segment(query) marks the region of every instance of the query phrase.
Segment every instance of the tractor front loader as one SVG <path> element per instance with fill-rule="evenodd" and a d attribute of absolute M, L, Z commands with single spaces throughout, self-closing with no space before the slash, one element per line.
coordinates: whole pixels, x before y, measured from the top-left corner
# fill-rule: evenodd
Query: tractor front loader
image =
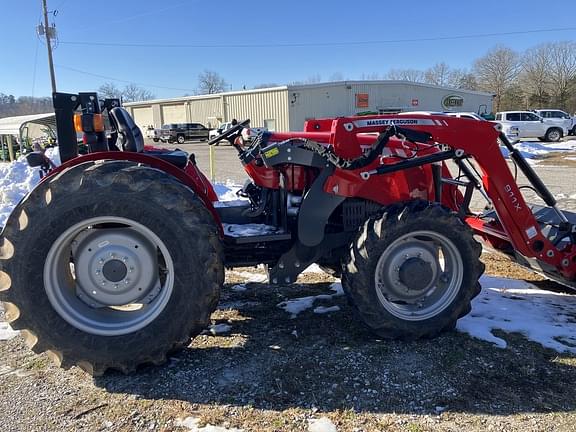
<path fill-rule="evenodd" d="M 208 142 L 212 145 L 225 138 L 234 143 L 240 162 L 251 179 L 239 193 L 246 199 L 232 206 L 220 203 L 210 183 L 196 166 L 194 155 L 144 146 L 142 134 L 127 111 L 112 99 L 99 103 L 96 93 L 53 94 L 62 166 L 49 170 L 42 155 L 29 155 L 30 165 L 43 165 L 47 175 L 14 209 L 0 236 L 0 298 L 13 329 L 19 329 L 34 352 L 47 352 L 62 368 L 76 365 L 97 376 L 110 368 L 129 373 L 142 364 L 165 362 L 167 354 L 185 346 L 206 327 L 218 301 L 225 268 L 265 264 L 270 284 L 283 285 L 295 282 L 299 273 L 314 262 L 339 277 L 357 315 L 379 337 L 411 340 L 436 335 L 455 326 L 456 321 L 470 311 L 470 302 L 480 291 L 479 279 L 485 268 L 479 259 L 482 248 L 475 237 L 515 260 L 569 286 L 576 287 L 575 215 L 558 209 L 555 200 L 522 157 L 492 123 L 438 115 L 410 114 L 308 120 L 303 132 L 264 132 L 246 143 L 237 135 L 245 121 Z M 499 138 L 543 200 L 546 206 L 527 205 L 498 146 Z M 491 208 L 476 214 L 469 209 L 473 192 L 485 194 Z M 81 133 L 89 154 L 78 155 L 77 132 Z M 445 162 L 452 159 L 460 173 L 453 177 Z"/>

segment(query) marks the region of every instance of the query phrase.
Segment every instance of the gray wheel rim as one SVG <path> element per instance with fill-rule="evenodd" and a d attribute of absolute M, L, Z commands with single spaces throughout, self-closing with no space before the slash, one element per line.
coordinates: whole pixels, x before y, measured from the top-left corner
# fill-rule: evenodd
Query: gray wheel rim
<path fill-rule="evenodd" d="M 45 291 L 52 306 L 63 319 L 76 328 L 87 333 L 105 336 L 116 336 L 136 332 L 151 323 L 162 313 L 172 294 L 174 285 L 174 266 L 171 255 L 162 240 L 148 228 L 135 221 L 119 217 L 107 216 L 91 218 L 71 226 L 57 238 L 48 252 L 43 273 Z"/>
<path fill-rule="evenodd" d="M 375 286 L 378 298 L 382 306 L 395 317 L 408 321 L 420 321 L 429 319 L 437 315 L 447 308 L 458 294 L 463 278 L 463 261 L 457 248 L 451 240 L 439 233 L 433 231 L 421 230 L 402 235 L 387 247 L 378 260 L 375 273 Z M 399 277 L 402 267 L 408 260 L 417 258 L 430 267 L 430 281 L 426 286 L 419 289 L 412 289 L 404 284 Z"/>
<path fill-rule="evenodd" d="M 548 139 L 551 141 L 556 141 L 560 139 L 560 133 L 556 130 L 552 131 L 548 134 Z"/>

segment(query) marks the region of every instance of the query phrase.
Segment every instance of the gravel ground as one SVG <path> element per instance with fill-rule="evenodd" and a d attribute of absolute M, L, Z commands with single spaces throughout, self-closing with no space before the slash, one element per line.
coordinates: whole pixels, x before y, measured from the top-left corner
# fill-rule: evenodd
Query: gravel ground
<path fill-rule="evenodd" d="M 274 287 L 254 281 L 253 268 L 228 272 L 219 308 L 212 316 L 213 328 L 193 341 L 189 348 L 171 358 L 166 366 L 145 368 L 130 377 L 112 373 L 94 380 L 76 368 L 66 371 L 54 367 L 45 355 L 35 355 L 28 350 L 20 337 L 0 342 L 0 430 L 4 432 L 25 430 L 154 431 L 189 430 L 182 424 L 213 425 L 250 431 L 307 431 L 311 420 L 325 418 L 340 431 L 540 431 L 575 430 L 576 419 L 572 385 L 576 380 L 576 357 L 552 352 L 515 334 L 497 334 L 508 342 L 508 348 L 501 349 L 454 331 L 432 340 L 406 343 L 377 340 L 356 320 L 343 297 L 337 296 L 317 302 L 314 306 L 340 307 L 331 313 L 317 314 L 307 310 L 294 319 L 277 305 L 286 299 L 331 292 L 332 277 L 317 273 L 305 273 L 296 286 Z M 500 258 L 484 254 L 488 274 L 532 280 L 552 288 L 556 286 Z M 200 427 L 192 430 L 222 431 Z"/>

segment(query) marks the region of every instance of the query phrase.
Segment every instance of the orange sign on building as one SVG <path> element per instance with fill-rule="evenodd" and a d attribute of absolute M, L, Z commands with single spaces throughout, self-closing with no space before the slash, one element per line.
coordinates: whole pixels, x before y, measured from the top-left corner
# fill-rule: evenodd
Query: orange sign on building
<path fill-rule="evenodd" d="M 357 93 L 356 96 L 356 107 L 359 108 L 368 108 L 369 106 L 369 94 L 367 93 Z"/>

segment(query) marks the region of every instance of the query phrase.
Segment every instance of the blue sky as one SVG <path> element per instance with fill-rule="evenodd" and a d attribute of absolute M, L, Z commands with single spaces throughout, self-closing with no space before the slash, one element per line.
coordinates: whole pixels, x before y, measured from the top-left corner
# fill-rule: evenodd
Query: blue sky
<path fill-rule="evenodd" d="M 146 87 L 158 97 L 171 97 L 192 94 L 197 86 L 197 75 L 204 70 L 214 70 L 224 77 L 232 89 L 248 88 L 261 83 L 287 83 L 319 75 L 326 82 L 337 73 L 346 79 L 361 79 L 363 74 L 385 74 L 390 68 L 408 68 L 423 69 L 443 61 L 453 67 L 469 68 L 476 59 L 498 44 L 521 51 L 541 43 L 576 39 L 575 6 L 573 0 L 549 1 L 425 1 L 417 0 L 398 2 L 369 0 L 354 2 L 320 1 L 226 1 L 215 2 L 191 0 L 137 1 L 102 0 L 94 1 L 66 0 L 48 0 L 49 9 L 59 11 L 55 18 L 60 42 L 54 53 L 58 90 L 74 92 L 95 90 L 105 82 L 114 82 L 120 86 L 133 82 Z M 35 34 L 35 27 L 41 20 L 41 0 L 1 0 L 0 5 L 0 93 L 41 96 L 50 95 L 46 48 Z M 446 40 L 406 41 L 410 39 L 442 38 L 466 35 L 558 29 L 573 28 L 569 30 Z M 85 42 L 109 44 L 166 45 L 191 45 L 187 47 L 136 47 L 77 44 Z M 397 41 L 384 43 L 362 43 L 368 41 Z"/>

